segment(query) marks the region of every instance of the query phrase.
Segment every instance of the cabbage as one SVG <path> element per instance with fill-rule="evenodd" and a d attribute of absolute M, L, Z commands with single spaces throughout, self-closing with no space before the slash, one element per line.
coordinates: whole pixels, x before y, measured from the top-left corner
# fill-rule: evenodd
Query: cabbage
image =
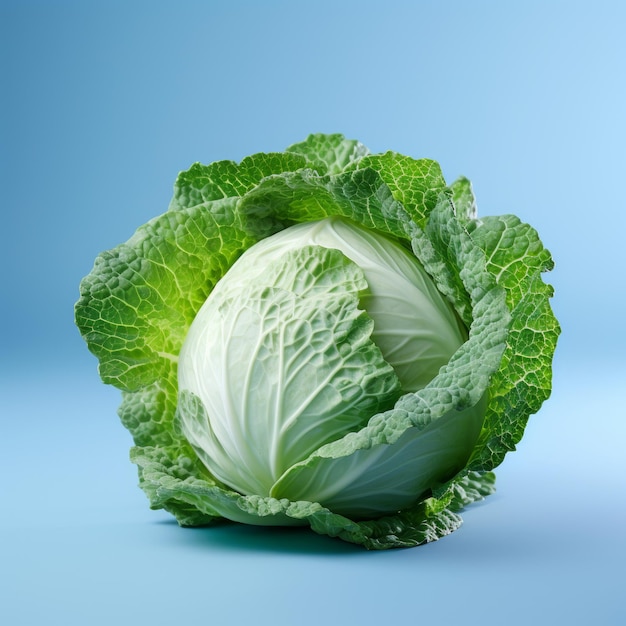
<path fill-rule="evenodd" d="M 308 525 L 315 531 L 376 549 L 417 545 L 444 536 L 460 526 L 459 509 L 494 492 L 494 470 L 522 437 L 527 420 L 551 393 L 551 361 L 560 329 L 548 303 L 553 291 L 540 277 L 553 263 L 534 230 L 511 215 L 478 219 L 471 185 L 464 177 L 447 186 L 436 162 L 389 153 L 374 156 L 361 144 L 338 135 L 314 135 L 281 153 L 252 155 L 238 164 L 228 161 L 193 166 L 178 176 L 169 210 L 138 229 L 128 242 L 100 255 L 82 284 L 75 320 L 91 351 L 99 358 L 102 381 L 122 389 L 121 420 L 134 437 L 131 457 L 153 508 L 169 510 L 183 526 L 207 525 L 222 519 L 261 525 Z"/>

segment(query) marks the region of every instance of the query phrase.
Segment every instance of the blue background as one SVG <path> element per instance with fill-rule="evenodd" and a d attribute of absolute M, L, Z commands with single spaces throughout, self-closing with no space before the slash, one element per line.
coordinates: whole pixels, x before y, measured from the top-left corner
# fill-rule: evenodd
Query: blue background
<path fill-rule="evenodd" d="M 463 624 L 626 624 L 626 610 L 620 598 L 626 579 L 626 482 L 624 402 L 625 367 L 624 193 L 626 122 L 625 11 L 623 2 L 354 1 L 106 2 L 0 1 L 2 234 L 1 246 L 0 621 L 6 624 L 69 624 L 269 623 L 278 624 L 417 622 L 423 620 Z M 119 393 L 99 382 L 95 364 L 72 322 L 79 280 L 89 272 L 96 254 L 127 239 L 136 227 L 167 208 L 175 175 L 192 164 L 279 150 L 312 132 L 339 132 L 362 141 L 374 152 L 389 150 L 439 160 L 449 181 L 464 173 L 473 181 L 480 214 L 514 213 L 537 228 L 558 265 L 547 278 L 557 289 L 553 305 L 564 329 L 556 357 L 553 396 L 529 424 L 525 438 L 498 470 L 498 494 L 466 512 L 462 529 L 438 542 L 415 549 L 373 553 L 304 531 L 231 526 L 183 531 L 163 512 L 150 512 L 127 456 L 132 441 L 115 416 Z"/>

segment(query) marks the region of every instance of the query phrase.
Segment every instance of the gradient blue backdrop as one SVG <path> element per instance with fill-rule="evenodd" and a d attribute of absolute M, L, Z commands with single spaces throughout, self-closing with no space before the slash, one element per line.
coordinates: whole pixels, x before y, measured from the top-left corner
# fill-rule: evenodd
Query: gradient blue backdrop
<path fill-rule="evenodd" d="M 626 11 L 622 2 L 371 1 L 234 1 L 119 2 L 0 0 L 2 233 L 0 455 L 2 483 L 0 526 L 0 622 L 7 624 L 74 624 L 265 623 L 282 624 L 414 622 L 424 619 L 463 624 L 622 624 L 626 614 L 619 597 L 626 579 L 624 421 L 625 280 L 623 276 L 626 109 Z M 449 181 L 464 173 L 473 181 L 481 214 L 515 213 L 536 227 L 558 263 L 549 279 L 557 288 L 553 304 L 564 329 L 557 354 L 553 397 L 529 424 L 525 439 L 499 470 L 499 494 L 466 512 L 464 528 L 441 541 L 415 550 L 370 553 L 308 533 L 232 526 L 199 530 L 179 530 L 163 512 L 150 512 L 127 457 L 130 439 L 115 417 L 119 393 L 98 383 L 95 363 L 72 324 L 80 277 L 88 273 L 96 254 L 127 239 L 136 227 L 167 208 L 175 175 L 195 161 L 238 160 L 253 152 L 281 150 L 312 132 L 341 132 L 377 151 L 391 150 L 438 159 Z"/>

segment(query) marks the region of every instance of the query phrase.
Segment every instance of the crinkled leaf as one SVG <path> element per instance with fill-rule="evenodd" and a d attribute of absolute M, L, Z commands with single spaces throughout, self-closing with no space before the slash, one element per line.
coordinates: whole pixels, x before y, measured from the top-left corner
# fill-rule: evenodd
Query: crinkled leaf
<path fill-rule="evenodd" d="M 409 214 L 414 223 L 423 228 L 430 213 L 437 204 L 440 193 L 446 189 L 446 184 L 439 164 L 435 161 L 428 159 L 416 159 L 393 152 L 377 155 L 367 155 L 356 164 L 359 169 L 370 168 L 378 172 L 385 183 L 389 188 L 394 198 L 402 204 Z"/>
<path fill-rule="evenodd" d="M 473 455 L 471 467 L 478 470 L 492 469 L 500 463 L 507 452 L 513 450 L 523 434 L 528 417 L 537 411 L 550 394 L 552 385 L 552 359 L 560 329 L 549 302 L 554 289 L 543 281 L 541 274 L 553 268 L 552 257 L 543 246 L 535 230 L 514 216 L 505 216 L 484 218 L 473 223 L 470 230 L 472 239 L 484 251 L 488 261 L 487 268 L 506 291 L 507 303 L 512 315 L 512 323 L 500 369 L 494 376 L 490 388 L 490 401 L 480 442 Z"/>
<path fill-rule="evenodd" d="M 305 141 L 295 144 L 287 148 L 287 152 L 297 154 L 305 157 L 310 167 L 314 169 L 320 174 L 336 175 L 348 169 L 369 153 L 368 149 L 358 141 L 345 139 L 342 134 L 312 134 Z"/>
<path fill-rule="evenodd" d="M 176 389 L 176 371 L 178 355 L 192 320 L 213 286 L 241 253 L 254 242 L 241 228 L 233 211 L 234 200 L 214 203 L 210 208 L 200 207 L 165 213 L 139 229 L 128 242 L 97 257 L 93 270 L 81 283 L 81 296 L 76 305 L 76 321 L 90 349 L 100 360 L 99 372 L 104 382 L 112 384 L 126 392 L 138 392 L 138 397 L 125 396 L 120 412 L 123 422 L 143 445 L 179 439 L 172 431 Z"/>
<path fill-rule="evenodd" d="M 177 405 L 176 401 L 177 385 L 176 368 L 173 363 L 166 375 L 149 384 L 131 392 L 122 391 L 122 402 L 118 410 L 122 423 L 130 432 L 136 445 L 149 445 L 171 447 L 184 447 L 188 445 L 181 432 L 176 427 L 175 417 Z"/>
<path fill-rule="evenodd" d="M 296 223 L 317 220 L 332 216 L 345 217 L 365 227 L 405 240 L 409 239 L 415 227 L 407 213 L 399 202 L 394 199 L 389 189 L 377 172 L 371 168 L 343 173 L 337 176 L 321 176 L 315 171 L 307 170 L 268 177 L 242 199 L 238 206 L 247 229 L 254 236 L 260 238 L 266 237 Z"/>
<path fill-rule="evenodd" d="M 309 525 L 317 533 L 334 537 L 372 549 L 383 549 L 414 546 L 438 539 L 460 527 L 461 519 L 436 501 L 429 500 L 398 514 L 366 522 L 358 522 L 332 512 L 318 503 L 256 496 L 243 496 L 218 484 L 198 466 L 197 460 L 187 454 L 168 454 L 168 449 L 147 447 L 132 449 L 131 458 L 139 467 L 140 485 L 148 496 L 153 509 L 163 508 L 173 514 L 183 526 L 208 525 L 221 518 L 258 525 Z"/>
<path fill-rule="evenodd" d="M 456 480 L 452 481 L 446 495 L 443 499 L 449 509 L 453 511 L 459 511 L 471 504 L 481 500 L 495 492 L 495 474 L 492 472 L 480 472 L 470 471 L 459 476 Z"/>
<path fill-rule="evenodd" d="M 174 194 L 170 204 L 169 210 L 177 210 L 199 206 L 205 206 L 213 201 L 242 196 L 266 177 L 279 172 L 296 171 L 306 166 L 308 162 L 304 156 L 286 153 L 259 153 L 245 158 L 238 164 L 232 161 L 220 161 L 205 165 L 198 163 L 194 164 L 190 169 L 179 174 L 174 187 Z"/>

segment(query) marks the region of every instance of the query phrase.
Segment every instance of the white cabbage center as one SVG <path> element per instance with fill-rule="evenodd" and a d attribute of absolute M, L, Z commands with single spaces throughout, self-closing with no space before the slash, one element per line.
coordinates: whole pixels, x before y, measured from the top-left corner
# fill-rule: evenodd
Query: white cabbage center
<path fill-rule="evenodd" d="M 359 305 L 374 322 L 371 338 L 399 379 L 403 393 L 416 391 L 427 385 L 467 337 L 452 308 L 442 296 L 415 257 L 401 245 L 388 238 L 338 218 L 329 218 L 321 221 L 295 225 L 261 241 L 245 252 L 220 281 L 198 313 L 190 328 L 179 358 L 179 390 L 191 392 L 202 404 L 202 413 L 178 407 L 183 432 L 212 474 L 227 485 L 244 494 L 269 495 L 272 486 L 293 463 L 300 461 L 322 444 L 327 442 L 334 425 L 322 415 L 325 404 L 340 423 L 341 396 L 352 399 L 356 391 L 331 388 L 338 378 L 324 372 L 325 367 L 340 367 L 318 360 L 324 354 L 306 345 L 283 361 L 280 354 L 267 355 L 268 345 L 259 343 L 260 327 L 269 322 L 262 317 L 282 314 L 270 301 L 260 310 L 236 310 L 236 303 L 264 282 L 265 269 L 269 263 L 287 252 L 313 246 L 338 250 L 361 269 L 368 287 L 360 294 Z M 302 390 L 302 400 L 297 398 L 298 385 L 284 390 L 284 368 L 299 369 L 292 361 L 295 353 L 311 360 L 306 378 L 295 379 Z M 303 312 L 303 325 L 311 312 Z M 281 351 L 280 342 L 275 342 L 275 350 Z M 344 433 L 337 427 L 337 438 Z M 310 406 L 301 408 L 306 399 Z"/>

